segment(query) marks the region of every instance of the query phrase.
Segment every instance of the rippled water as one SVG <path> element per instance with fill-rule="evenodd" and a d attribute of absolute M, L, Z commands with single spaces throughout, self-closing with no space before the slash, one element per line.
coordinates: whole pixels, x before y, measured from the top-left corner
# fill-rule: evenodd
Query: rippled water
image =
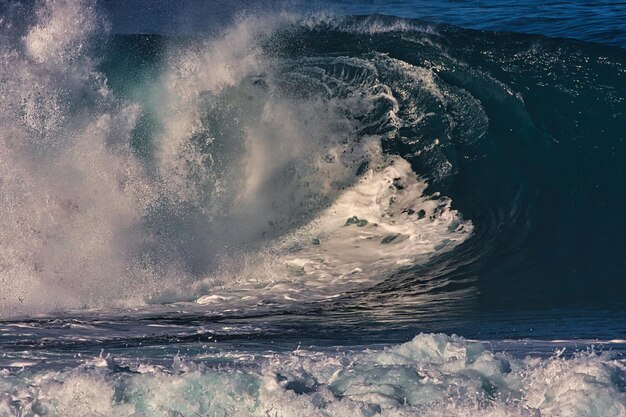
<path fill-rule="evenodd" d="M 618 0 L 586 1 L 582 0 L 553 1 L 531 0 L 514 1 L 510 0 L 403 0 L 385 1 L 375 0 L 354 2 L 350 1 L 320 1 L 314 2 L 284 1 L 242 1 L 210 3 L 178 0 L 176 13 L 172 13 L 169 3 L 163 0 L 153 1 L 147 4 L 136 0 L 130 1 L 113 0 L 103 5 L 111 16 L 114 30 L 123 33 L 172 33 L 206 31 L 229 21 L 242 10 L 262 11 L 275 9 L 298 10 L 305 13 L 318 11 L 340 14 L 382 14 L 451 24 L 472 29 L 540 34 L 553 37 L 561 37 L 626 47 L 626 29 L 623 22 L 626 18 L 626 3 Z"/>

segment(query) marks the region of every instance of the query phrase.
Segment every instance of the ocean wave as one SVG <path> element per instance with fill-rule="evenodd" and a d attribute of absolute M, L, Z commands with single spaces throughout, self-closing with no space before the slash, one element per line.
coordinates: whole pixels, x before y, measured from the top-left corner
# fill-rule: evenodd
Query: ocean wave
<path fill-rule="evenodd" d="M 386 16 L 243 16 L 218 35 L 196 37 L 114 36 L 94 1 L 67 1 L 5 7 L 0 27 L 3 58 L 0 63 L 0 203 L 4 211 L 0 223 L 0 311 L 3 316 L 86 308 L 131 307 L 196 300 L 228 309 L 276 303 L 328 300 L 379 289 L 401 296 L 409 287 L 443 281 L 481 305 L 569 304 L 621 302 L 624 197 L 617 191 L 624 187 L 624 50 L 520 34 L 477 32 Z M 590 273 L 602 283 L 590 287 Z"/>
<path fill-rule="evenodd" d="M 147 302 L 180 301 L 208 291 L 203 303 L 219 293 L 215 286 L 242 291 L 243 282 L 254 282 L 255 300 L 263 297 L 263 288 L 284 288 L 284 298 L 301 291 L 300 299 L 316 298 L 314 287 L 334 296 L 381 280 L 392 271 L 452 247 L 471 231 L 444 197 L 424 195 L 425 183 L 417 179 L 402 157 L 382 157 L 381 142 L 405 126 L 426 121 L 415 103 L 400 106 L 393 90 L 399 88 L 395 73 L 412 86 L 405 93 L 448 104 L 447 91 L 440 89 L 431 72 L 408 66 L 379 54 L 365 59 L 275 57 L 266 47 L 272 36 L 295 21 L 289 15 L 275 19 L 246 18 L 216 39 L 171 46 L 155 82 L 146 87 L 144 102 L 117 99 L 89 46 L 97 36 L 106 36 L 106 27 L 90 2 L 68 2 L 40 6 L 28 24 L 20 26 L 21 40 L 11 45 L 12 59 L 4 64 L 2 76 L 13 100 L 5 101 L 3 203 L 7 207 L 2 228 L 3 275 L 14 277 L 3 286 L 4 314 L 75 308 L 136 305 Z M 151 137 L 143 145 L 151 150 L 143 160 L 132 146 L 141 118 L 153 117 Z M 85 23 L 71 31 L 58 30 L 78 12 Z M 368 260 L 376 261 L 377 268 L 365 266 Z M 309 247 L 295 255 L 294 247 Z"/>

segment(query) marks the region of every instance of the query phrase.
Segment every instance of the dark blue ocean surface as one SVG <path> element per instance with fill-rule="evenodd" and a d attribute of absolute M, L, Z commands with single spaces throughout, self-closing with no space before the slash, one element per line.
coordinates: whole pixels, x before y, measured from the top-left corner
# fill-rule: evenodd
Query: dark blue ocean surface
<path fill-rule="evenodd" d="M 0 415 L 5 416 L 603 416 L 626 417 L 626 64 L 625 3 L 441 1 L 381 2 L 293 2 L 109 1 L 69 0 L 62 2 L 0 2 Z"/>
<path fill-rule="evenodd" d="M 352 2 L 337 2 L 351 12 L 362 14 L 380 13 L 447 23 L 469 28 L 492 31 L 507 31 L 538 34 L 554 37 L 571 38 L 626 47 L 626 3 L 618 0 L 596 1 L 585 1 L 581 0 L 561 1 L 528 0 L 516 1 L 470 0 L 415 0 L 413 1 L 382 1 L 360 2 L 356 5 Z"/>
<path fill-rule="evenodd" d="M 534 0 L 463 0 L 323 1 L 306 2 L 292 1 L 255 1 L 209 2 L 189 0 L 163 1 L 159 0 L 150 2 L 114 0 L 102 3 L 111 17 L 114 32 L 123 33 L 190 33 L 211 30 L 217 25 L 230 21 L 244 10 L 262 13 L 280 10 L 307 12 L 329 12 L 337 14 L 359 14 L 363 15 L 380 14 L 445 23 L 481 30 L 542 34 L 548 36 L 569 38 L 626 47 L 626 3 L 618 0 L 586 1 L 582 0 L 556 1 Z"/>

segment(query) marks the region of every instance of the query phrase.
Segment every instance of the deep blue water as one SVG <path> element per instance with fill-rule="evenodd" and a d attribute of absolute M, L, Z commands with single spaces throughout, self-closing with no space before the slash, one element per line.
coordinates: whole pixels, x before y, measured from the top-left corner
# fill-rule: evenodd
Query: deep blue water
<path fill-rule="evenodd" d="M 278 2 L 122 1 L 78 1 L 39 3 L 0 2 L 0 233 L 0 415 L 13 416 L 344 416 L 626 416 L 626 162 L 626 2 L 401 1 L 395 2 Z"/>
<path fill-rule="evenodd" d="M 320 11 L 341 14 L 381 14 L 446 23 L 468 28 L 492 31 L 507 31 L 537 34 L 554 37 L 570 38 L 624 47 L 626 46 L 626 2 L 615 0 L 587 1 L 582 0 L 558 1 L 532 0 L 456 0 L 334 1 L 301 2 L 297 1 L 252 1 L 208 2 L 188 0 L 167 1 L 159 0 L 149 2 L 112 0 L 103 4 L 110 16 L 114 31 L 120 33 L 193 33 L 210 31 L 227 22 L 243 10 L 249 10 L 260 13 L 278 10 L 298 10 L 305 13 Z"/>
<path fill-rule="evenodd" d="M 352 2 L 337 2 L 348 10 L 363 14 L 379 13 L 446 23 L 474 29 L 493 31 L 506 31 L 537 34 L 553 37 L 569 38 L 626 47 L 626 3 L 617 0 L 599 1 L 543 1 L 539 0 L 509 1 L 475 0 L 445 1 L 417 1 L 398 1 L 388 2 L 382 1 L 360 2 L 356 5 Z"/>

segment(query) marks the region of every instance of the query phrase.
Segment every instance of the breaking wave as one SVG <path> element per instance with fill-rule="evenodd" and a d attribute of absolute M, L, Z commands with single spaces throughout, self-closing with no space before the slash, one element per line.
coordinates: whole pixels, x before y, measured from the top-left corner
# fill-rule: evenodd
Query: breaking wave
<path fill-rule="evenodd" d="M 169 38 L 156 35 L 114 36 L 93 1 L 69 0 L 30 5 L 5 3 L 1 6 L 0 117 L 0 311 L 3 316 L 86 308 L 133 307 L 148 304 L 192 301 L 220 308 L 330 300 L 371 290 L 401 295 L 408 285 L 455 289 L 486 304 L 618 302 L 624 268 L 620 255 L 625 233 L 619 214 L 626 204 L 618 190 L 623 188 L 624 92 L 624 50 L 516 34 L 482 34 L 462 29 L 385 16 L 337 17 L 322 14 L 306 17 L 283 14 L 239 18 L 219 35 Z M 602 283 L 589 289 L 586 278 L 591 270 Z"/>

